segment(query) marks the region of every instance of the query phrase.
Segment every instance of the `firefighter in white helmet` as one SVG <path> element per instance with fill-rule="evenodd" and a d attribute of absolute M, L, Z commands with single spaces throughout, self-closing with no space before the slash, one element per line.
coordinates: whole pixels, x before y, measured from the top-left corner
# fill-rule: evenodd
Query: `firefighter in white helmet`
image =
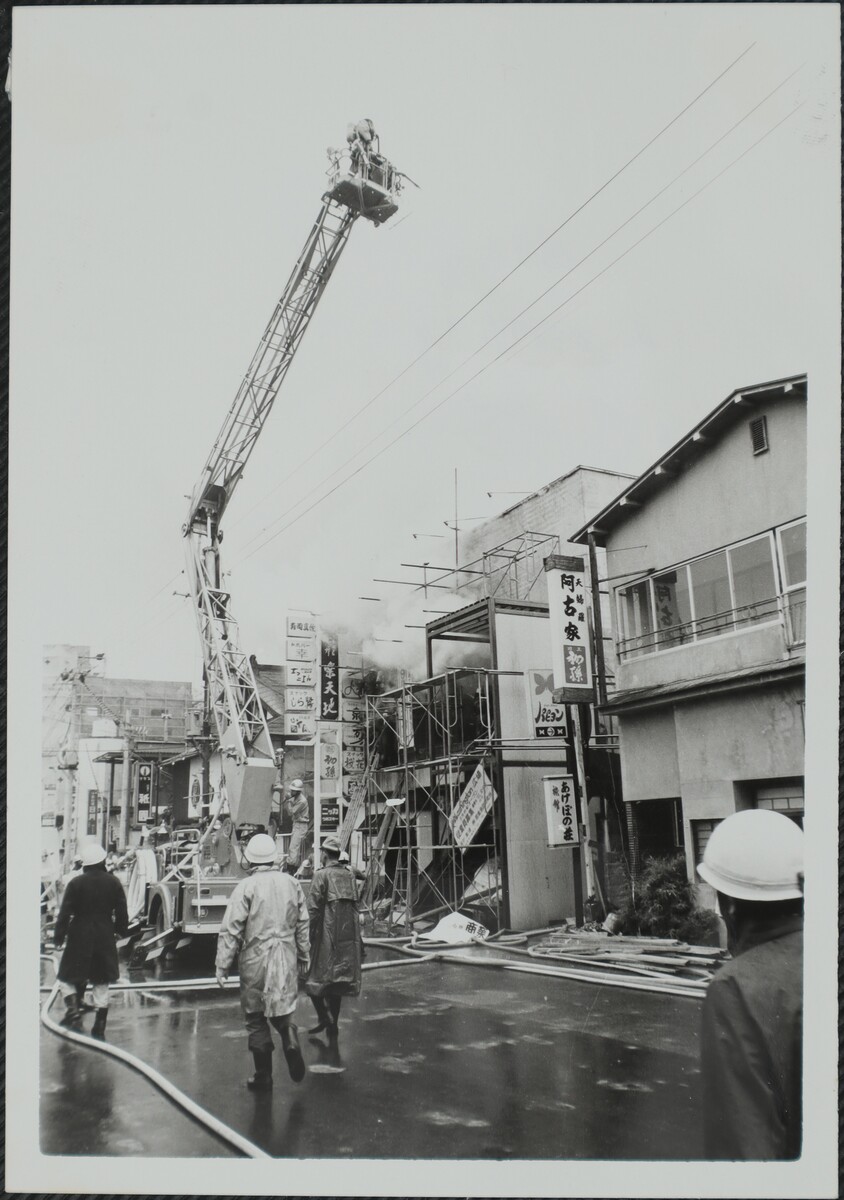
<path fill-rule="evenodd" d="M 222 988 L 236 959 L 238 964 L 242 1010 L 256 1073 L 246 1082 L 251 1091 L 271 1091 L 273 1043 L 269 1025 L 279 1033 L 290 1076 L 296 1083 L 304 1079 L 305 1069 L 294 1018 L 298 997 L 298 979 L 306 977 L 309 967 L 309 917 L 304 895 L 299 882 L 277 870 L 275 842 L 268 834 L 259 833 L 250 838 L 244 854 L 253 872 L 238 884 L 229 899 L 218 939 L 216 961 L 216 980 Z"/>
<path fill-rule="evenodd" d="M 732 960 L 721 968 L 709 986 L 703 1008 L 701 1046 L 704 1095 L 704 1139 L 707 1158 L 738 1160 L 794 1159 L 800 1156 L 802 1135 L 802 974 L 803 878 L 802 831 L 791 819 L 770 810 L 748 810 L 732 814 L 714 829 L 697 872 L 717 892 L 719 909 L 726 925 Z"/>

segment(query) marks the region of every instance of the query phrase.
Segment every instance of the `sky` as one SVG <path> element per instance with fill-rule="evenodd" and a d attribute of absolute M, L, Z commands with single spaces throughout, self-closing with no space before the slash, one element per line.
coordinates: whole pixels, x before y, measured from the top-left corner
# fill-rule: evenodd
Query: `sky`
<path fill-rule="evenodd" d="M 638 474 L 735 388 L 804 371 L 812 374 L 837 353 L 838 41 L 836 5 L 756 5 L 17 8 L 14 13 L 12 246 L 10 564 L 41 642 L 89 644 L 114 676 L 200 680 L 200 649 L 182 575 L 186 501 L 320 206 L 328 145 L 343 145 L 348 121 L 372 117 L 385 154 L 409 176 L 398 215 L 380 229 L 358 220 L 226 516 L 223 561 L 244 648 L 264 662 L 283 660 L 284 613 L 302 608 L 377 637 L 409 622 L 406 587 L 373 584 L 373 577 L 416 578 L 399 563 L 435 560 L 451 543 L 412 537 L 442 533 L 454 514 L 454 470 L 458 471 L 458 520 L 496 514 L 513 500 L 486 493 L 533 490 L 580 464 Z M 812 392 L 813 414 L 835 400 Z"/>

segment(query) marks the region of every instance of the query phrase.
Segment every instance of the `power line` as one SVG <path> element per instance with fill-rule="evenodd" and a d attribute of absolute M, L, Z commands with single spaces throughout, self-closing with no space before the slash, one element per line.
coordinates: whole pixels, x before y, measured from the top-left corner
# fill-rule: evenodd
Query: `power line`
<path fill-rule="evenodd" d="M 354 413 L 308 456 L 299 462 L 287 475 L 259 500 L 237 518 L 236 525 L 263 503 L 269 495 L 283 486 L 300 470 L 311 462 L 337 437 L 365 412 L 492 295 L 640 157 L 744 58 L 757 43 L 753 42 L 747 47 L 635 153 L 512 268 L 435 339 L 375 395 Z"/>
<path fill-rule="evenodd" d="M 243 558 L 242 562 L 256 554 L 353 478 L 446 403 L 504 357 L 531 333 L 547 321 L 660 228 L 719 179 L 804 105 L 802 101 L 712 178 L 578 289 L 462 384 L 442 399 L 432 408 L 314 502 Z"/>
<path fill-rule="evenodd" d="M 245 547 L 250 546 L 272 527 L 291 513 L 305 500 L 316 493 L 322 486 L 352 463 L 354 459 L 374 445 L 384 434 L 458 372 L 501 334 L 585 262 L 699 162 L 765 103 L 800 70 L 802 66 L 788 76 L 667 184 L 658 191 L 645 203 L 593 248 L 549 287 L 518 313 L 481 346 L 444 376 L 375 435 L 311 490 L 248 540 Z"/>

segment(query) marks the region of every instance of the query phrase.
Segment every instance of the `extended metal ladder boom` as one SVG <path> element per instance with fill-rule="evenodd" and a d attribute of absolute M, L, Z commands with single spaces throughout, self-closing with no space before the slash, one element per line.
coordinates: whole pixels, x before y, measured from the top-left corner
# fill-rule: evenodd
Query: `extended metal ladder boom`
<path fill-rule="evenodd" d="M 249 658 L 240 648 L 238 626 L 231 610 L 229 594 L 223 590 L 219 548 L 221 539 L 220 523 L 271 410 L 295 354 L 348 239 L 352 226 L 359 215 L 378 225 L 394 213 L 401 179 L 386 160 L 364 148 L 357 150 L 348 170 L 344 171 L 340 152 L 333 152 L 330 186 L 323 198 L 321 210 L 272 315 L 194 489 L 183 531 L 186 538 L 187 577 L 196 613 L 212 713 L 223 758 L 225 792 L 233 822 L 266 824 L 275 770 L 271 738 Z"/>

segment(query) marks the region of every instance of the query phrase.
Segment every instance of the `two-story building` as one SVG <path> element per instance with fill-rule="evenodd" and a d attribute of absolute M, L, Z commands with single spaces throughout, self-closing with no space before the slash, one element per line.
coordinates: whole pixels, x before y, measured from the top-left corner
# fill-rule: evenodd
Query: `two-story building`
<path fill-rule="evenodd" d="M 806 610 L 806 379 L 803 375 L 736 390 L 571 537 L 573 542 L 587 544 L 591 535 L 606 551 L 617 662 L 616 688 L 604 710 L 618 718 L 624 799 L 634 874 L 647 856 L 684 850 L 691 879 L 715 824 L 729 814 L 748 807 L 770 807 L 802 822 L 803 809 Z M 700 902 L 714 907 L 714 894 L 701 883 Z"/>

